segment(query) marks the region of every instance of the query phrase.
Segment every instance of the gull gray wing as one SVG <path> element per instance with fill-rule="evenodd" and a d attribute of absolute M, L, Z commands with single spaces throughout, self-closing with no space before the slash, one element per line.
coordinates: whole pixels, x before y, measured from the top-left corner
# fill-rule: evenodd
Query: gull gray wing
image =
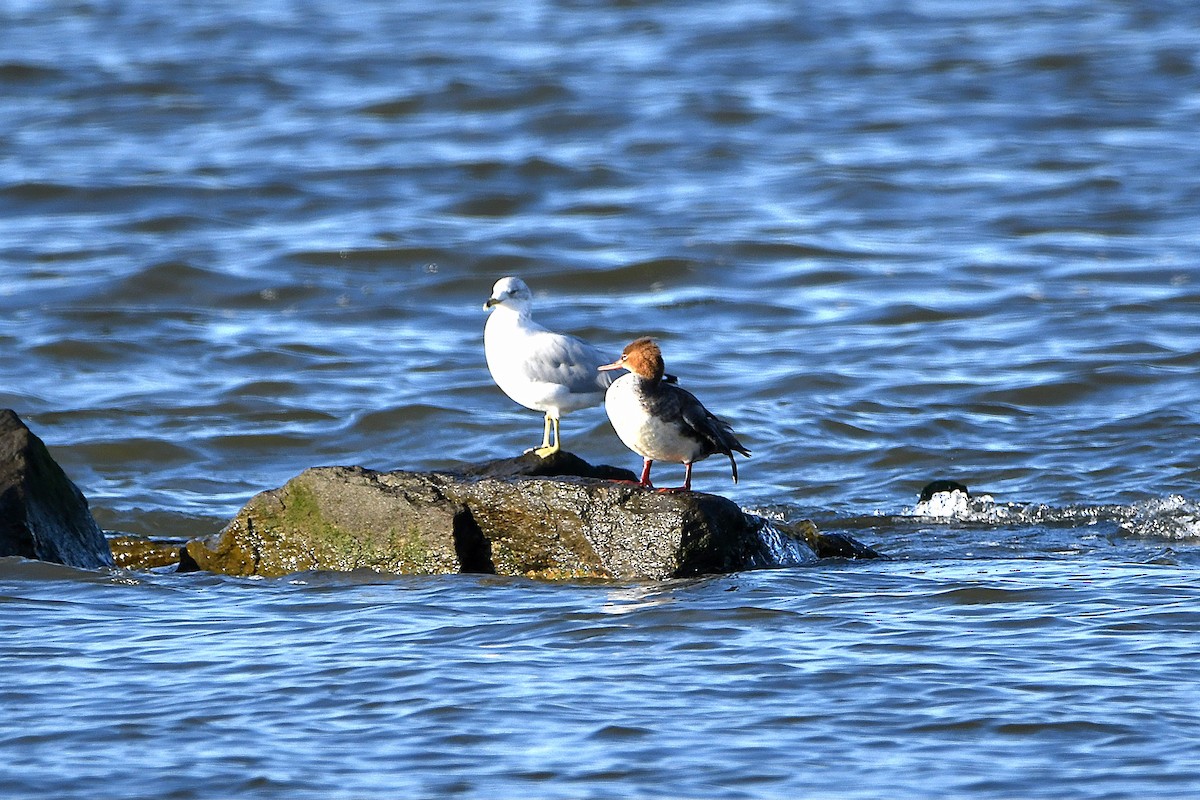
<path fill-rule="evenodd" d="M 615 378 L 614 372 L 601 372 L 597 369 L 609 361 L 599 349 L 576 337 L 545 331 L 532 337 L 529 357 L 524 362 L 525 373 L 528 379 L 563 385 L 572 393 L 586 394 L 605 390 Z"/>

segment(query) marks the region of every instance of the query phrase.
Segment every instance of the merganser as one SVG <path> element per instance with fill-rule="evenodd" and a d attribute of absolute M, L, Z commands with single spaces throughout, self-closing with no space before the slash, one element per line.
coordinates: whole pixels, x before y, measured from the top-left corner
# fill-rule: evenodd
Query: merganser
<path fill-rule="evenodd" d="M 544 458 L 560 451 L 559 424 L 561 416 L 573 411 L 598 405 L 604 400 L 606 390 L 613 381 L 613 376 L 598 370 L 607 359 L 599 349 L 576 337 L 550 331 L 531 320 L 532 292 L 520 278 L 509 276 L 496 282 L 483 308 L 491 312 L 485 327 L 484 339 L 486 360 L 493 379 L 509 398 L 527 408 L 545 413 L 543 443 L 533 451 Z"/>
<path fill-rule="evenodd" d="M 739 479 L 733 451 L 749 457 L 750 453 L 739 441 L 728 424 L 710 413 L 693 394 L 664 379 L 664 364 L 659 346 L 650 338 L 643 336 L 625 347 L 620 359 L 598 368 L 603 371 L 626 369 L 629 373 L 620 377 L 608 388 L 605 399 L 605 408 L 613 427 L 624 444 L 645 459 L 639 485 L 652 487 L 649 477 L 652 462 L 656 460 L 679 462 L 685 465 L 685 478 L 683 486 L 670 491 L 691 491 L 692 464 L 716 453 L 727 455 L 730 461 L 734 483 Z"/>

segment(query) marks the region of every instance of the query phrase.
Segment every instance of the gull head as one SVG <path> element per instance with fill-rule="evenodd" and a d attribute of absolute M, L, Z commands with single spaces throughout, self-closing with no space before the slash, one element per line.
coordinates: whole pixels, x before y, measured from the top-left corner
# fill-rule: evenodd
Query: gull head
<path fill-rule="evenodd" d="M 485 310 L 498 306 L 510 309 L 519 314 L 527 315 L 530 311 L 532 304 L 532 294 L 529 288 L 520 278 L 509 276 L 500 279 L 494 284 L 491 295 L 483 306 Z"/>

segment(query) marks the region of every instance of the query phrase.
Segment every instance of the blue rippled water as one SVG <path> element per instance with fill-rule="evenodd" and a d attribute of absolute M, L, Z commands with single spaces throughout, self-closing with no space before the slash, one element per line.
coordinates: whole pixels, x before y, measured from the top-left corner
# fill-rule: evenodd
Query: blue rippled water
<path fill-rule="evenodd" d="M 1038 0 L 1026 3 L 559 2 L 154 4 L 85 0 L 0 6 L 0 406 L 18 410 L 86 493 L 102 526 L 115 531 L 187 537 L 215 531 L 251 496 L 319 463 L 422 469 L 513 454 L 539 441 L 541 422 L 492 386 L 482 357 L 482 303 L 496 277 L 519 273 L 535 289 L 538 318 L 618 351 L 638 334 L 658 337 L 669 365 L 754 451 L 735 486 L 715 460 L 697 465 L 695 483 L 767 516 L 851 534 L 893 557 L 662 584 L 541 584 L 493 579 L 307 575 L 270 582 L 156 574 L 93 574 L 10 560 L 0 561 L 1 793 L 6 797 L 875 797 L 1116 798 L 1200 793 L 1196 676 L 1200 396 L 1200 10 L 1192 4 Z M 636 467 L 597 409 L 563 421 L 566 446 L 590 460 Z M 918 505 L 920 487 L 936 478 L 969 484 L 971 500 Z"/>
<path fill-rule="evenodd" d="M 1197 706 L 1193 682 L 1196 586 L 1189 568 L 1013 558 L 972 564 L 891 562 L 750 573 L 695 582 L 654 585 L 547 585 L 464 576 L 420 579 L 322 575 L 267 582 L 149 577 L 86 580 L 43 566 L 5 572 L 5 794 L 14 797 L 360 797 L 373 795 L 431 797 L 1066 797 L 1190 796 L 1200 765 L 1194 734 Z M 12 643 L 23 642 L 24 669 L 12 669 Z"/>

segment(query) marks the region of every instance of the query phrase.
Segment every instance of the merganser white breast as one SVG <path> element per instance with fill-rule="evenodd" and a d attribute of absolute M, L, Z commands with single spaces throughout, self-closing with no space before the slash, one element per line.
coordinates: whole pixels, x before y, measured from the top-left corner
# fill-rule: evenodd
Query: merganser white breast
<path fill-rule="evenodd" d="M 651 487 L 649 475 L 653 460 L 675 461 L 685 465 L 685 480 L 681 490 L 690 490 L 692 464 L 719 452 L 729 457 L 734 482 L 739 478 L 733 453 L 737 452 L 749 457 L 750 453 L 738 440 L 729 424 L 717 418 L 691 393 L 664 379 L 664 365 L 659 346 L 648 338 L 640 338 L 626 347 L 618 360 L 599 368 L 604 371 L 623 369 L 630 370 L 609 386 L 605 399 L 605 408 L 613 427 L 624 444 L 645 460 L 640 485 Z"/>
<path fill-rule="evenodd" d="M 543 443 L 535 452 L 544 457 L 560 450 L 559 421 L 561 417 L 573 411 L 601 404 L 614 377 L 598 370 L 607 359 L 599 349 L 576 337 L 548 330 L 532 320 L 532 293 L 521 279 L 509 276 L 496 282 L 484 308 L 491 311 L 484 332 L 485 355 L 492 378 L 505 394 L 520 405 L 545 414 Z"/>

